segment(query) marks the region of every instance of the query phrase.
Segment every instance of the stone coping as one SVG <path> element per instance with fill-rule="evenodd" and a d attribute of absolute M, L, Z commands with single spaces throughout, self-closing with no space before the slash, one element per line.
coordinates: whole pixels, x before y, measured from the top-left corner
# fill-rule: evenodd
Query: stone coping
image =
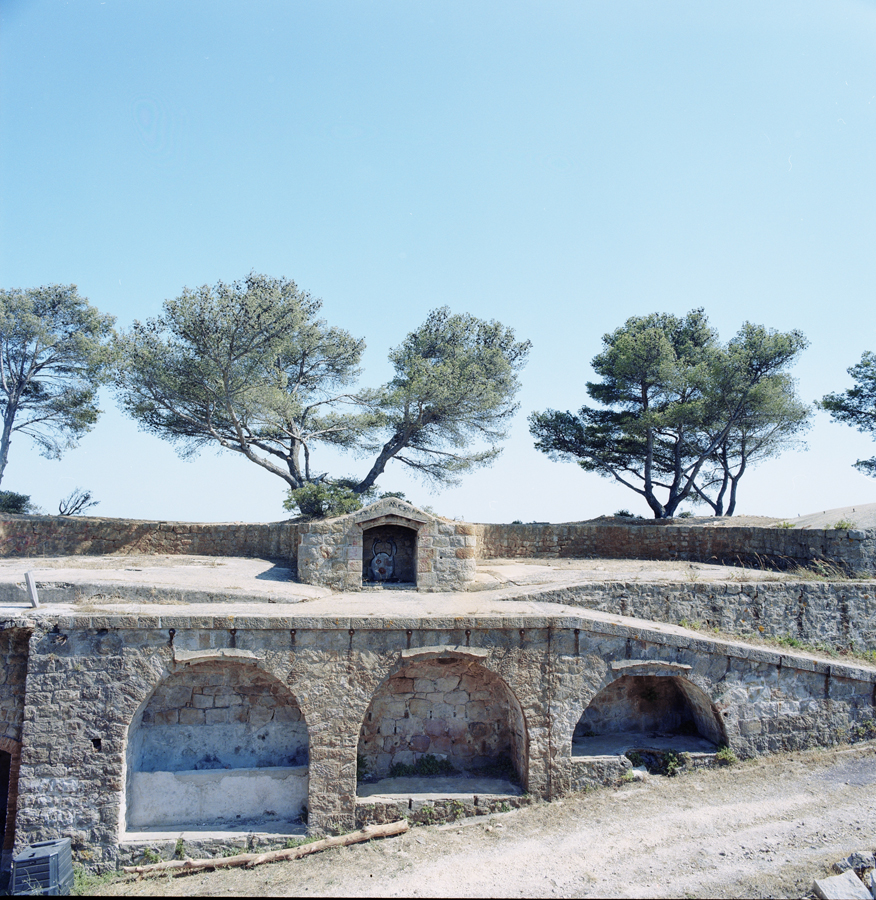
<path fill-rule="evenodd" d="M 129 847 L 151 846 L 158 841 L 175 841 L 181 838 L 187 842 L 239 840 L 244 841 L 248 838 L 254 837 L 267 842 L 280 841 L 307 836 L 307 826 L 300 822 L 284 823 L 276 823 L 272 822 L 269 829 L 263 824 L 242 825 L 233 829 L 223 830 L 210 826 L 201 826 L 183 823 L 177 826 L 158 826 L 127 831 L 120 836 L 119 845 L 124 848 Z"/>
<path fill-rule="evenodd" d="M 451 616 L 436 614 L 391 617 L 377 616 L 290 615 L 277 614 L 220 616 L 180 610 L 168 614 L 107 612 L 99 614 L 57 610 L 56 614 L 43 608 L 18 611 L 0 607 L 0 630 L 11 628 L 30 630 L 97 630 L 102 629 L 165 630 L 235 630 L 239 636 L 242 631 L 279 630 L 345 632 L 353 639 L 356 632 L 430 632 L 471 630 L 470 645 L 448 644 L 448 651 L 458 648 L 478 653 L 478 634 L 494 630 L 520 630 L 524 632 L 537 629 L 625 637 L 637 641 L 708 654 L 715 654 L 825 675 L 876 684 L 876 667 L 838 662 L 800 651 L 795 653 L 718 638 L 672 625 L 579 609 L 531 609 L 536 604 L 519 604 L 530 609 L 510 610 L 507 615 L 474 615 Z M 435 652 L 435 644 L 422 648 L 428 653 Z M 654 662 L 639 659 L 635 664 Z"/>

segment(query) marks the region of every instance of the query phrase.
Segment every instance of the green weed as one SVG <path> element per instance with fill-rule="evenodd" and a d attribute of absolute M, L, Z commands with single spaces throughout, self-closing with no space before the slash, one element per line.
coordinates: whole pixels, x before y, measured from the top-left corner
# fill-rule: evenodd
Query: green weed
<path fill-rule="evenodd" d="M 734 752 L 730 747 L 725 745 L 721 747 L 716 754 L 716 759 L 721 766 L 730 766 L 738 762 L 738 758 Z"/>
<path fill-rule="evenodd" d="M 406 777 L 432 777 L 445 776 L 457 774 L 457 770 L 448 759 L 440 759 L 431 754 L 427 754 L 419 759 L 414 764 L 396 763 L 391 766 L 389 772 L 389 778 Z"/>
<path fill-rule="evenodd" d="M 849 737 L 852 742 L 858 741 L 869 740 L 876 738 L 876 723 L 872 719 L 868 719 L 852 727 L 849 731 Z"/>
<path fill-rule="evenodd" d="M 663 768 L 667 777 L 674 777 L 683 767 L 683 765 L 677 754 L 671 751 L 668 751 L 663 754 Z"/>
<path fill-rule="evenodd" d="M 94 874 L 89 872 L 82 865 L 74 865 L 72 895 L 85 896 L 89 896 L 93 895 L 95 887 L 107 884 L 119 877 L 118 873 L 113 871 L 108 871 L 101 874 Z"/>

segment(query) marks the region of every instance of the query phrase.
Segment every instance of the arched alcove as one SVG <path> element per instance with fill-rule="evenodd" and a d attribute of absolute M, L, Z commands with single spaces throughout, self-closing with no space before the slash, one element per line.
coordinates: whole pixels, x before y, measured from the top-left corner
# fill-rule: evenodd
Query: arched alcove
<path fill-rule="evenodd" d="M 358 750 L 360 780 L 373 781 L 404 774 L 420 760 L 432 756 L 448 775 L 452 772 L 462 777 L 475 775 L 514 780 L 525 788 L 527 781 L 528 751 L 525 718 L 519 702 L 502 678 L 476 662 L 449 656 L 410 663 L 395 673 L 380 686 L 366 712 L 361 729 Z"/>
<path fill-rule="evenodd" d="M 131 722 L 127 751 L 126 824 L 127 831 L 151 827 L 212 826 L 220 829 L 275 822 L 290 823 L 300 818 L 308 799 L 308 731 L 295 697 L 284 684 L 255 665 L 213 660 L 184 665 L 159 684 Z"/>
<path fill-rule="evenodd" d="M 363 555 L 363 584 L 408 584 L 415 585 L 417 580 L 417 533 L 415 529 L 396 524 L 381 524 L 363 531 L 362 541 Z"/>
<path fill-rule="evenodd" d="M 20 763 L 21 745 L 18 741 L 0 736 L 0 798 L 2 805 L 2 853 L 0 860 L 0 869 L 7 872 L 11 866 L 12 857 L 15 839 L 18 797 L 18 779 Z"/>
<path fill-rule="evenodd" d="M 610 748 L 623 752 L 623 744 L 631 742 L 640 747 L 644 738 L 653 748 L 707 752 L 727 740 L 718 715 L 708 696 L 693 683 L 679 676 L 655 675 L 624 675 L 611 682 L 592 698 L 578 722 L 573 735 L 573 753 L 580 755 L 599 755 L 600 751 L 613 752 Z"/>

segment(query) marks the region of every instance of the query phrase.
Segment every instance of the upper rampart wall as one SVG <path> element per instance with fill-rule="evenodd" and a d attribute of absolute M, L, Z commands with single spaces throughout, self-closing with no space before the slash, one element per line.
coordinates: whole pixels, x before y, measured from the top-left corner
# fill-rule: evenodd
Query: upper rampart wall
<path fill-rule="evenodd" d="M 475 558 L 619 558 L 737 562 L 756 566 L 766 561 L 783 565 L 805 564 L 818 560 L 839 564 L 852 573 L 876 573 L 876 531 L 737 527 L 703 527 L 651 521 L 623 522 L 611 520 L 579 524 L 480 524 L 472 526 L 476 539 Z M 257 557 L 289 560 L 295 568 L 302 535 L 311 525 L 293 522 L 261 523 L 189 523 L 84 517 L 34 516 L 3 514 L 0 518 L 0 557 L 51 556 L 55 555 L 180 554 Z"/>
<path fill-rule="evenodd" d="M 135 554 L 183 554 L 296 560 L 300 534 L 298 524 L 293 522 L 261 523 L 191 523 L 86 517 L 35 516 L 4 514 L 0 518 L 0 557 Z"/>
<path fill-rule="evenodd" d="M 574 524 L 531 524 L 527 525 L 483 524 L 476 526 L 477 559 L 514 558 L 615 558 L 672 560 L 681 559 L 758 565 L 766 561 L 784 567 L 797 564 L 802 565 L 819 560 L 839 564 L 852 573 L 876 573 L 876 531 L 766 528 L 762 527 L 709 527 L 672 524 L 653 521 L 621 522 L 610 520 L 605 522 Z"/>

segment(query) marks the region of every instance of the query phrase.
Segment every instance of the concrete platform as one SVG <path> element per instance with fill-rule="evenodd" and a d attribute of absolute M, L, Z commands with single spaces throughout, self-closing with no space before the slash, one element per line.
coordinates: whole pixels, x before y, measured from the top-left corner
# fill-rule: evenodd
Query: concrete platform
<path fill-rule="evenodd" d="M 649 734 L 633 732 L 617 732 L 619 733 L 597 735 L 572 742 L 572 756 L 576 758 L 581 757 L 607 757 L 622 756 L 632 750 L 651 750 L 665 752 L 700 754 L 715 754 L 718 749 L 713 743 L 698 736 Z"/>
<path fill-rule="evenodd" d="M 237 826 L 231 829 L 217 829 L 211 826 L 192 824 L 183 824 L 150 828 L 143 828 L 123 834 L 120 839 L 120 845 L 148 845 L 155 842 L 175 841 L 181 838 L 185 841 L 239 841 L 254 837 L 267 842 L 281 841 L 307 836 L 307 826 L 300 821 L 288 823 L 271 822 L 269 827 L 255 823 Z"/>
<path fill-rule="evenodd" d="M 507 780 L 474 776 L 446 776 L 442 777 L 414 777 L 388 778 L 372 783 L 360 783 L 357 788 L 357 803 L 396 802 L 401 798 L 419 802 L 442 800 L 472 800 L 476 797 L 486 800 L 523 795 L 523 789 Z"/>
<path fill-rule="evenodd" d="M 0 606 L 29 607 L 24 573 L 33 573 L 41 603 L 48 605 L 95 602 L 103 604 L 124 598 L 133 603 L 223 603 L 246 602 L 281 604 L 299 604 L 327 598 L 347 598 L 360 609 L 377 607 L 390 598 L 429 597 L 404 584 L 345 594 L 294 580 L 291 569 L 275 561 L 249 558 L 139 555 L 8 558 L 0 559 Z M 538 593 L 550 589 L 609 582 L 634 583 L 725 582 L 743 578 L 747 581 L 782 581 L 782 574 L 704 563 L 646 560 L 488 560 L 478 567 L 474 583 L 469 591 L 440 593 L 441 601 L 459 598 L 475 604 Z"/>

